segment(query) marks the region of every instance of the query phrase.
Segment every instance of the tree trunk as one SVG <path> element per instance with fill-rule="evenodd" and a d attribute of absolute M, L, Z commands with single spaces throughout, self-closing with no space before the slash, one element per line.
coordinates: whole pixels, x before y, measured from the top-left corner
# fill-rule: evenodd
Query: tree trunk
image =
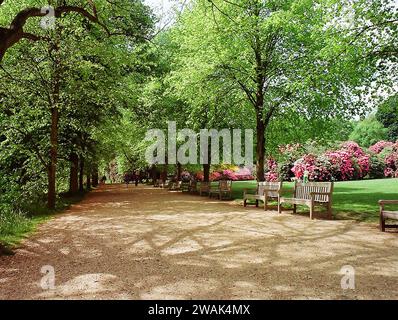
<path fill-rule="evenodd" d="M 92 185 L 93 187 L 97 187 L 99 184 L 99 175 L 98 168 L 96 165 L 94 169 L 93 168 L 92 177 Z"/>
<path fill-rule="evenodd" d="M 156 166 L 153 164 L 151 168 L 151 173 L 152 183 L 155 184 L 156 182 L 157 177 Z"/>
<path fill-rule="evenodd" d="M 257 119 L 257 124 L 256 131 L 257 135 L 256 154 L 256 167 L 257 181 L 263 181 L 265 180 L 264 173 L 265 151 L 265 125 L 260 116 L 258 116 Z"/>
<path fill-rule="evenodd" d="M 79 182 L 79 190 L 80 192 L 84 192 L 84 159 L 85 158 L 81 157 L 80 161 L 80 165 Z"/>
<path fill-rule="evenodd" d="M 205 182 L 209 182 L 210 176 L 210 164 L 203 164 L 203 168 L 204 176 L 203 181 Z"/>
<path fill-rule="evenodd" d="M 70 168 L 69 188 L 69 193 L 74 194 L 78 192 L 79 190 L 78 176 L 79 170 L 79 159 L 77 154 L 73 152 L 72 152 L 70 156 L 71 167 Z"/>
<path fill-rule="evenodd" d="M 58 149 L 57 151 L 58 143 L 58 126 L 59 116 L 58 109 L 55 105 L 51 110 L 51 123 L 50 146 L 51 144 L 50 153 L 50 164 L 48 168 L 48 202 L 47 204 L 49 209 L 55 209 L 56 199 L 56 179 L 57 159 Z"/>
<path fill-rule="evenodd" d="M 89 171 L 86 176 L 86 189 L 89 190 L 91 189 L 91 175 L 90 171 Z"/>
<path fill-rule="evenodd" d="M 58 135 L 59 113 L 58 105 L 59 105 L 60 92 L 61 70 L 61 59 L 59 55 L 59 39 L 57 38 L 54 46 L 50 44 L 49 51 L 49 55 L 55 56 L 53 68 L 53 74 L 51 108 L 51 121 L 50 144 L 50 163 L 48 169 L 48 195 L 47 204 L 49 209 L 55 209 L 56 201 L 56 172 L 57 168 L 58 146 Z"/>
<path fill-rule="evenodd" d="M 167 155 L 165 159 L 165 164 L 163 165 L 163 169 L 161 177 L 163 183 L 165 183 L 167 179 L 168 173 L 168 160 Z"/>
<path fill-rule="evenodd" d="M 177 165 L 177 181 L 180 181 L 181 180 L 182 168 L 181 163 L 178 162 Z"/>
<path fill-rule="evenodd" d="M 210 174 L 211 156 L 211 147 L 209 143 L 208 145 L 208 162 L 207 164 L 203 164 L 203 170 L 204 176 L 203 181 L 205 182 L 209 182 L 210 180 Z"/>
<path fill-rule="evenodd" d="M 162 181 L 164 184 L 167 179 L 167 171 L 168 173 L 167 168 L 167 164 L 164 164 L 163 166 L 163 170 L 161 176 Z"/>

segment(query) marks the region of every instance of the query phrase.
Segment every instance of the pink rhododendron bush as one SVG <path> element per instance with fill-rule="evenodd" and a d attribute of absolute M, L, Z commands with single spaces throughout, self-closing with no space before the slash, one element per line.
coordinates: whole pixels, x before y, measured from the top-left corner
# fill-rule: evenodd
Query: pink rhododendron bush
<path fill-rule="evenodd" d="M 308 171 L 308 177 L 310 181 L 318 181 L 345 180 L 362 179 L 368 174 L 370 161 L 369 160 L 369 155 L 364 152 L 355 142 L 347 142 L 342 144 L 340 149 L 326 152 L 326 153 L 319 155 L 315 155 L 309 154 L 297 160 L 294 164 L 293 168 L 291 169 L 297 179 L 302 179 L 305 171 Z"/>
<path fill-rule="evenodd" d="M 225 179 L 225 180 L 242 181 L 250 180 L 254 180 L 255 178 L 253 175 L 252 171 L 250 168 L 242 167 L 244 168 L 235 167 L 234 168 L 226 169 L 222 169 L 214 171 L 211 172 L 209 177 L 210 181 L 217 181 Z M 195 174 L 195 179 L 199 181 L 203 181 L 204 180 L 204 176 L 203 171 L 200 171 Z"/>
<path fill-rule="evenodd" d="M 398 177 L 398 142 L 394 143 L 386 141 L 380 141 L 366 150 L 362 148 L 355 142 L 348 141 L 341 144 L 337 147 L 317 151 L 314 142 L 307 145 L 299 145 L 299 144 L 283 146 L 279 149 L 281 154 L 279 163 L 273 159 L 268 159 L 266 166 L 266 170 L 265 177 L 266 181 L 271 181 L 297 179 L 302 180 L 306 174 L 309 181 L 342 181 L 369 178 Z"/>
<path fill-rule="evenodd" d="M 266 167 L 265 180 L 268 181 L 274 182 L 279 180 L 278 166 L 277 162 L 273 159 L 268 159 L 266 163 Z"/>
<path fill-rule="evenodd" d="M 367 178 L 398 178 L 398 142 L 380 141 L 367 149 L 362 148 L 355 142 L 349 141 L 338 144 L 321 145 L 319 142 L 311 141 L 305 144 L 290 144 L 279 147 L 279 155 L 273 158 L 267 158 L 265 166 L 265 180 L 270 181 L 289 180 L 296 179 L 303 180 L 306 174 L 309 181 L 338 181 L 357 180 Z M 255 176 L 253 172 L 254 168 L 240 168 L 236 166 L 222 165 L 213 169 L 210 175 L 210 181 L 217 181 L 223 179 L 237 181 L 254 180 Z M 203 172 L 201 171 L 195 174 L 196 180 L 203 181 Z"/>
<path fill-rule="evenodd" d="M 368 149 L 373 152 L 378 159 L 384 161 L 384 173 L 385 177 L 398 178 L 398 141 L 394 143 L 386 141 L 379 141 Z"/>

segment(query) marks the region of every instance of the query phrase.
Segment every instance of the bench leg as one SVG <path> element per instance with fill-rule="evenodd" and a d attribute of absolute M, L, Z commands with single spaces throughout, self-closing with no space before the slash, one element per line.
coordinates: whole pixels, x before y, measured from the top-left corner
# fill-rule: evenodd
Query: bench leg
<path fill-rule="evenodd" d="M 385 232 L 385 220 L 381 211 L 380 216 L 380 230 L 383 232 Z"/>
<path fill-rule="evenodd" d="M 293 206 L 293 213 L 296 214 L 297 210 L 297 206 L 295 203 Z"/>
<path fill-rule="evenodd" d="M 278 200 L 278 213 L 282 213 L 282 205 L 279 199 Z"/>
<path fill-rule="evenodd" d="M 310 207 L 310 219 L 312 220 L 313 219 L 314 207 L 314 203 L 312 203 Z"/>
<path fill-rule="evenodd" d="M 245 198 L 243 203 L 245 208 L 247 205 L 247 199 L 246 200 Z"/>
<path fill-rule="evenodd" d="M 332 209 L 332 207 L 331 203 L 329 203 L 327 208 L 328 212 L 328 219 L 332 220 L 333 218 Z"/>
<path fill-rule="evenodd" d="M 264 210 L 266 211 L 268 208 L 268 198 L 266 195 L 264 198 Z"/>
<path fill-rule="evenodd" d="M 258 200 L 255 200 L 255 205 L 257 208 L 259 203 Z"/>

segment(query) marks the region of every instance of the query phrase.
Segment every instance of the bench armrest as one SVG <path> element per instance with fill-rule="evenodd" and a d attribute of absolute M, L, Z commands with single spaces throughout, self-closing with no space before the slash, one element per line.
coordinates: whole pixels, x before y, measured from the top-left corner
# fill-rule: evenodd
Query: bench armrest
<path fill-rule="evenodd" d="M 391 204 L 389 205 L 393 204 L 398 205 L 398 200 L 379 200 L 379 202 L 378 202 L 382 210 L 383 208 L 384 210 L 384 205 L 388 205 Z"/>
<path fill-rule="evenodd" d="M 255 194 L 256 190 L 257 189 L 249 188 L 244 188 L 243 191 L 244 196 L 246 194 Z"/>

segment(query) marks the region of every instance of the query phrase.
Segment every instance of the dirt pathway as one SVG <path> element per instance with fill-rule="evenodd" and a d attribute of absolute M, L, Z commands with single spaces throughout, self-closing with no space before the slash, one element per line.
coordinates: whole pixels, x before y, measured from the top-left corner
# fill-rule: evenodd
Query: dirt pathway
<path fill-rule="evenodd" d="M 336 299 L 354 298 L 398 299 L 398 233 L 380 233 L 375 226 L 346 221 L 311 220 L 307 217 L 243 207 L 202 197 L 172 192 L 141 186 L 137 188 L 118 185 L 104 187 L 89 194 L 84 201 L 40 227 L 37 233 L 25 241 L 14 256 L 0 257 L 0 299 L 229 299 Z M 341 269 L 345 264 L 355 268 L 355 290 L 341 288 Z M 41 286 L 43 265 L 47 271 L 54 267 L 55 277 L 55 288 L 43 290 Z"/>

